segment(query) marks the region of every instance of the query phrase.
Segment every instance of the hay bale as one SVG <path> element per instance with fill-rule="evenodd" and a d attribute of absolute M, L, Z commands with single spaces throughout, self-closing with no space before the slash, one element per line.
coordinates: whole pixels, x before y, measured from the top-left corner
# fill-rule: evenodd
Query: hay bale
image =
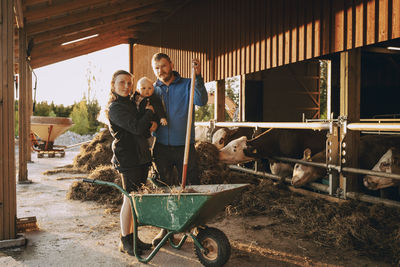
<path fill-rule="evenodd" d="M 67 194 L 67 199 L 79 200 L 86 201 L 95 201 L 99 203 L 104 204 L 118 205 L 122 204 L 122 196 L 121 192 L 117 189 L 110 186 L 100 185 L 85 183 L 81 181 L 76 181 L 71 185 Z M 119 173 L 110 165 L 106 166 L 102 165 L 96 168 L 89 176 L 90 179 L 94 179 L 106 181 L 115 183 L 122 187 L 121 177 Z"/>
<path fill-rule="evenodd" d="M 97 167 L 101 165 L 110 165 L 113 153 L 111 148 L 113 140 L 113 138 L 107 128 L 97 134 L 89 144 L 85 144 L 80 147 L 80 152 L 74 159 L 73 164 L 74 168 L 81 170 L 83 172 L 89 172 Z"/>

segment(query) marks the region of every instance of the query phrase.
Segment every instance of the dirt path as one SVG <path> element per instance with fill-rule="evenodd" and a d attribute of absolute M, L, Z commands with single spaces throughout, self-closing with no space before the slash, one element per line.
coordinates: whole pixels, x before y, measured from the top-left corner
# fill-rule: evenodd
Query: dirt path
<path fill-rule="evenodd" d="M 29 178 L 33 184 L 17 184 L 17 209 L 18 217 L 36 216 L 40 230 L 26 233 L 28 243 L 26 247 L 6 249 L 0 252 L 0 266 L 161 266 L 201 266 L 193 252 L 193 243 L 187 241 L 182 250 L 177 251 L 166 245 L 149 264 L 145 265 L 137 262 L 135 258 L 121 253 L 117 250 L 119 230 L 119 212 L 92 202 L 85 202 L 66 200 L 66 194 L 69 187 L 74 180 L 72 176 L 79 177 L 83 176 L 62 173 L 49 176 L 43 175 L 44 171 L 71 163 L 78 150 L 67 151 L 65 158 L 38 158 L 32 153 L 33 162 L 28 165 Z M 390 266 L 361 257 L 354 251 L 339 251 L 322 247 L 303 240 L 295 240 L 288 236 L 276 236 L 269 227 L 275 223 L 273 218 L 261 217 L 229 218 L 209 225 L 216 227 L 225 232 L 231 242 L 232 250 L 231 258 L 226 266 L 382 266 Z M 153 227 L 142 227 L 140 231 L 141 238 L 149 242 L 158 230 Z"/>

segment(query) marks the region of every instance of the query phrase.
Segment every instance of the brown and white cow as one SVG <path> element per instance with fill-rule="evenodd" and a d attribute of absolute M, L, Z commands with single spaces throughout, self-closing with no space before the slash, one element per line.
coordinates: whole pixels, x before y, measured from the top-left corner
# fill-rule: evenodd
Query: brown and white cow
<path fill-rule="evenodd" d="M 379 160 L 373 168 L 372 170 L 377 171 L 389 173 L 395 173 L 400 174 L 400 151 L 394 148 L 390 148 Z M 378 176 L 370 175 L 366 175 L 363 180 L 364 186 L 371 190 L 376 190 L 385 188 L 399 185 L 400 181 L 395 179 L 385 178 Z"/>
<path fill-rule="evenodd" d="M 399 156 L 398 151 L 400 151 L 400 138 L 395 136 L 368 135 L 360 137 L 360 146 L 358 159 L 360 168 L 370 170 L 368 169 L 378 170 L 379 167 L 383 170 L 390 168 L 394 171 L 398 169 L 396 162 L 399 162 Z M 326 170 L 323 168 L 300 164 L 296 164 L 294 170 L 292 180 L 292 184 L 296 186 L 302 186 L 326 175 Z M 394 180 L 376 176 L 368 176 L 364 181 L 364 185 L 371 190 L 375 190 L 384 188 L 384 185 L 389 186 L 396 185 Z M 313 162 L 325 162 L 325 150 L 319 153 L 318 153 L 311 158 Z M 397 151 L 393 153 L 388 151 L 392 147 L 397 147 L 398 149 L 391 151 Z M 305 150 L 304 160 L 307 160 L 309 154 Z M 384 162 L 388 163 L 389 159 L 393 162 L 389 165 L 384 163 Z"/>
<path fill-rule="evenodd" d="M 298 163 L 296 163 L 294 167 L 293 172 L 291 183 L 293 186 L 298 187 L 303 186 L 316 180 L 326 175 L 326 169 Z M 312 151 L 308 147 L 304 152 L 302 160 L 311 162 L 315 162 L 322 163 L 326 162 L 326 151 L 324 150 L 315 154 L 311 156 Z"/>
<path fill-rule="evenodd" d="M 227 144 L 224 148 L 220 149 L 219 157 L 221 162 L 232 164 L 237 164 L 257 159 L 270 158 L 274 156 L 281 156 L 295 158 L 301 158 L 303 152 L 307 147 L 315 151 L 322 151 L 325 147 L 326 135 L 326 131 L 300 130 L 278 129 L 273 129 L 265 132 L 250 140 L 245 137 L 242 137 L 234 140 Z"/>
<path fill-rule="evenodd" d="M 253 128 L 246 127 L 242 127 L 228 128 L 225 127 L 223 128 L 218 129 L 213 133 L 212 138 L 212 144 L 214 144 L 218 149 L 222 149 L 225 145 L 234 140 L 243 136 L 245 136 L 249 139 L 253 137 L 254 132 Z"/>

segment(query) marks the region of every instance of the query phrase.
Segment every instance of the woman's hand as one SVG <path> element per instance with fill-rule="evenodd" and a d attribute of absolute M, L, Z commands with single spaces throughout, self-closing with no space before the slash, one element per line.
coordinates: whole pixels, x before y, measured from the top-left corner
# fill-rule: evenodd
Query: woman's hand
<path fill-rule="evenodd" d="M 147 102 L 145 109 L 151 110 L 154 114 L 154 109 L 152 105 L 151 106 L 149 102 Z"/>
<path fill-rule="evenodd" d="M 196 75 L 200 75 L 201 73 L 201 68 L 200 61 L 196 58 L 194 59 L 192 59 L 192 64 Z"/>

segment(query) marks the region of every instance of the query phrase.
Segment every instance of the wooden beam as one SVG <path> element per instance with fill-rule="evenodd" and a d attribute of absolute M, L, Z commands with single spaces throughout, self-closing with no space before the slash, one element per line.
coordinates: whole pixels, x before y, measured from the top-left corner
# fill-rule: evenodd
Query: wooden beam
<path fill-rule="evenodd" d="M 165 0 L 148 0 L 145 2 L 140 2 L 129 0 L 125 0 L 121 1 L 114 2 L 109 5 L 98 8 L 92 9 L 88 11 L 76 13 L 61 17 L 57 18 L 53 18 L 43 21 L 36 23 L 31 23 L 27 25 L 27 33 L 29 36 L 34 35 L 40 33 L 52 31 L 56 29 L 62 28 L 73 25 L 114 15 L 122 14 L 121 17 L 132 12 L 138 12 L 138 16 L 142 14 L 145 15 L 149 13 L 144 10 L 151 9 L 153 13 L 155 8 L 160 5 L 158 4 Z"/>
<path fill-rule="evenodd" d="M 147 9 L 139 12 L 137 11 L 131 11 L 119 14 L 101 18 L 73 25 L 47 32 L 41 33 L 36 35 L 27 36 L 34 39 L 35 44 L 56 39 L 62 36 L 77 34 L 78 33 L 96 29 L 96 28 L 108 26 L 113 25 L 117 25 L 121 23 L 125 23 L 124 25 L 136 24 L 141 23 L 147 20 L 149 16 L 154 16 L 157 9 Z"/>
<path fill-rule="evenodd" d="M 27 130 L 28 132 L 26 120 L 28 120 L 27 113 L 28 108 L 27 103 L 27 99 L 28 95 L 27 90 L 27 64 L 25 52 L 27 47 L 26 33 L 24 28 L 19 28 L 19 51 L 21 52 L 19 55 L 19 91 L 18 114 L 18 126 L 19 131 L 18 133 L 19 141 L 18 145 L 19 149 L 18 180 L 19 183 L 26 183 L 28 180 L 28 174 L 26 157 L 27 151 Z"/>
<path fill-rule="evenodd" d="M 13 8 L 13 1 L 0 1 L 0 60 L 2 63 L 0 66 L 0 240 L 12 239 L 16 238 L 16 190 L 15 167 L 15 152 L 14 129 L 14 107 L 13 52 L 14 33 L 13 26 L 14 17 Z"/>
<path fill-rule="evenodd" d="M 361 49 L 353 49 L 353 50 L 342 52 L 340 56 L 340 116 L 347 118 L 348 123 L 360 122 L 360 101 L 361 79 Z M 341 127 L 340 132 L 340 147 L 341 163 L 343 167 L 358 167 L 358 151 L 360 135 L 359 131 L 348 131 L 345 127 Z M 353 174 L 346 174 L 340 173 L 340 186 L 345 196 L 347 192 L 357 192 L 360 187 L 360 181 L 357 180 L 357 175 Z"/>
<path fill-rule="evenodd" d="M 14 0 L 14 11 L 16 18 L 17 27 L 19 28 L 23 28 L 24 26 L 24 19 L 23 15 L 22 6 L 21 0 Z"/>
<path fill-rule="evenodd" d="M 217 122 L 221 122 L 225 121 L 225 80 L 218 80 L 216 84 L 216 92 L 215 97 L 216 99 L 214 108 L 215 112 L 215 118 Z"/>
<path fill-rule="evenodd" d="M 74 11 L 81 9 L 88 9 L 96 5 L 101 5 L 108 2 L 103 0 L 87 0 L 83 1 L 79 0 L 73 0 L 65 2 L 50 4 L 47 8 L 43 8 L 43 6 L 39 6 L 38 8 L 25 11 L 25 15 L 26 23 L 30 24 L 29 23 L 35 20 L 45 19 L 50 17 L 64 15 L 69 12 Z"/>
<path fill-rule="evenodd" d="M 129 43 L 129 40 L 132 36 L 119 39 L 116 38 L 114 39 L 109 36 L 105 39 L 100 39 L 95 42 L 89 42 L 84 46 L 78 46 L 67 50 L 60 47 L 47 52 L 45 51 L 37 51 L 32 54 L 32 58 L 31 63 L 32 68 L 37 68 L 41 67 L 58 62 L 76 57 L 111 47 L 121 44 L 125 43 Z"/>
<path fill-rule="evenodd" d="M 38 50 L 45 50 L 52 49 L 58 46 L 60 46 L 64 43 L 80 39 L 89 36 L 97 34 L 101 35 L 113 33 L 114 36 L 110 36 L 110 38 L 117 38 L 122 35 L 124 36 L 128 34 L 133 34 L 134 30 L 130 29 L 122 23 L 118 25 L 109 25 L 91 30 L 90 31 L 80 32 L 76 34 L 68 36 L 62 36 L 59 38 L 46 42 L 35 44 L 33 51 Z M 93 37 L 96 38 L 98 37 Z"/>

